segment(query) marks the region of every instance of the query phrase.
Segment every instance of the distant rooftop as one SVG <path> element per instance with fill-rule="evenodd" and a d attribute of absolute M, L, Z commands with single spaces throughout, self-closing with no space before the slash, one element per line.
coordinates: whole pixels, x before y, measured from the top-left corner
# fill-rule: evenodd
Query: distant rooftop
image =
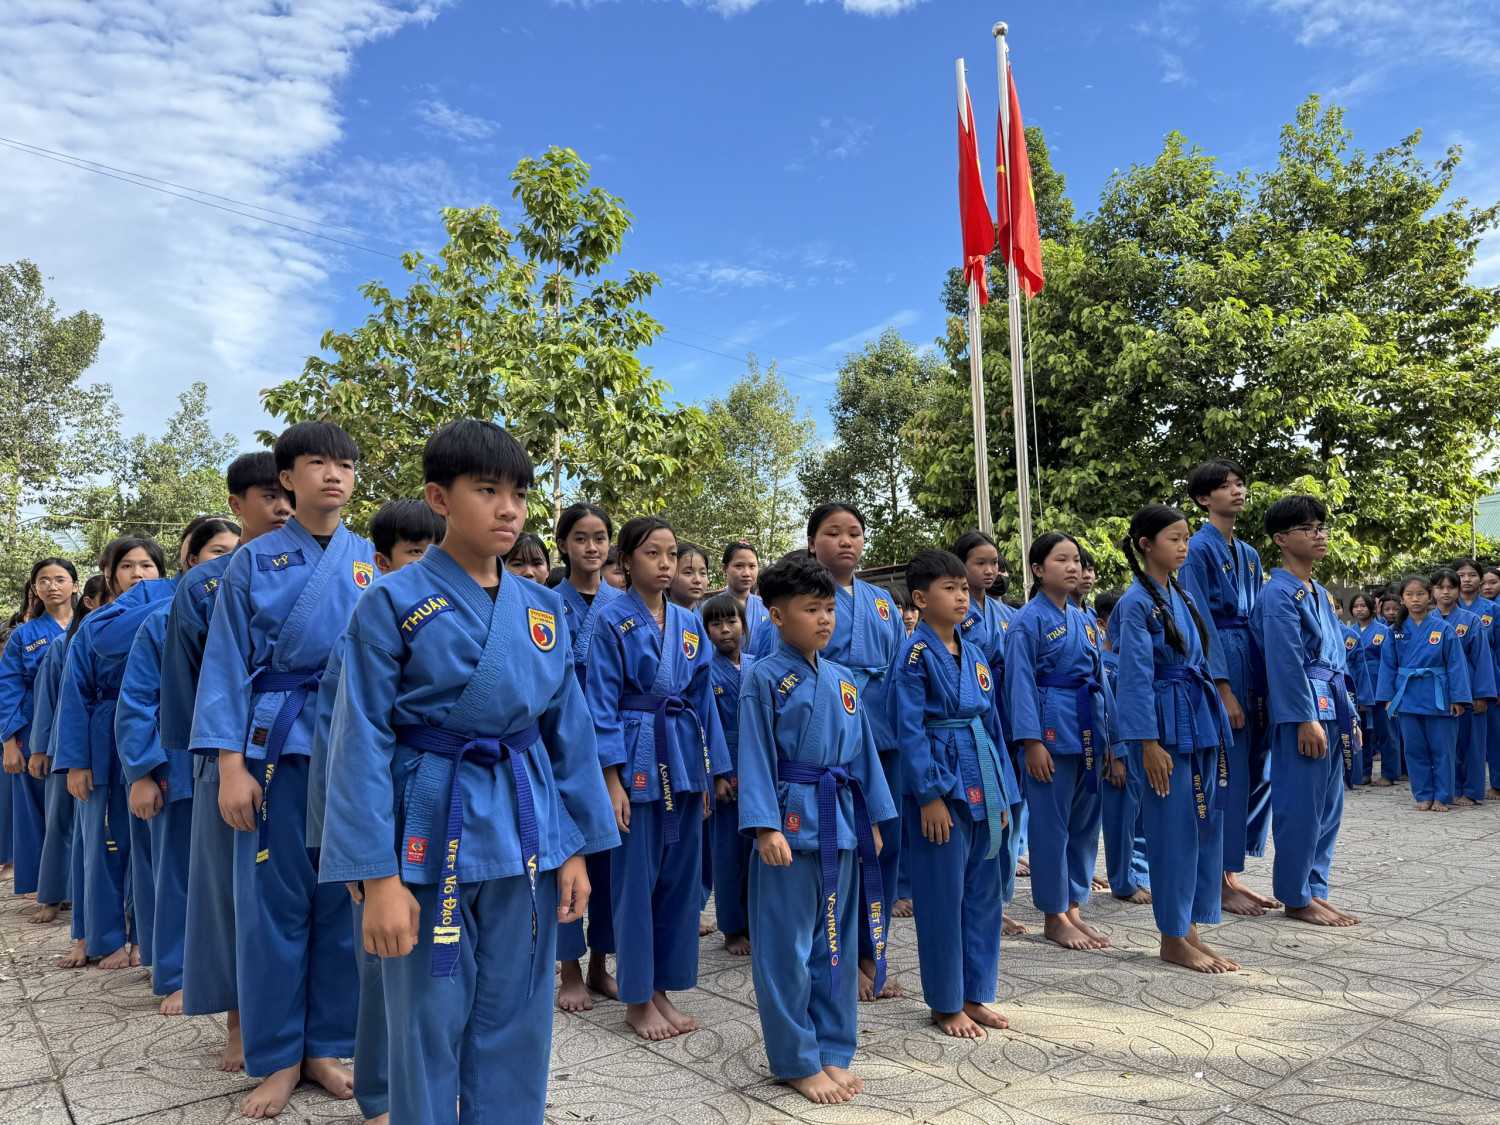
<path fill-rule="evenodd" d="M 1500 538 L 1500 492 L 1496 492 L 1479 499 L 1476 504 L 1475 527 L 1477 535 Z"/>

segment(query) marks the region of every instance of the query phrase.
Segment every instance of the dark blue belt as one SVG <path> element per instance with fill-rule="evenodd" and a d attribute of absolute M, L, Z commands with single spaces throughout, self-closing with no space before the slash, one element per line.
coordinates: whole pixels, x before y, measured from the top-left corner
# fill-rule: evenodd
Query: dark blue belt
<path fill-rule="evenodd" d="M 653 729 L 655 758 L 663 796 L 663 839 L 666 844 L 676 844 L 679 839 L 679 818 L 670 777 L 670 719 L 685 712 L 693 714 L 696 724 L 697 716 L 690 701 L 680 696 L 670 695 L 624 694 L 620 701 L 620 710 L 654 715 Z M 631 779 L 631 788 L 645 788 L 644 775 L 638 775 Z M 705 768 L 707 772 L 707 749 L 704 745 Z"/>
<path fill-rule="evenodd" d="M 587 676 L 587 663 L 586 662 L 576 662 L 574 665 L 575 674 L 581 690 L 586 692 Z"/>
<path fill-rule="evenodd" d="M 96 785 L 102 788 L 104 804 L 104 835 L 107 852 L 118 852 L 118 847 L 113 835 L 110 816 L 114 774 L 113 763 L 115 759 L 113 741 L 113 710 L 106 716 L 101 705 L 108 702 L 118 702 L 119 688 L 100 688 L 96 693 L 94 706 L 89 715 L 89 751 L 90 767 Z M 95 753 L 98 743 L 104 747 L 102 756 Z M 96 721 L 105 728 L 101 731 L 95 732 Z M 102 771 L 94 764 L 102 757 Z"/>
<path fill-rule="evenodd" d="M 1099 764 L 1093 736 L 1094 717 L 1092 705 L 1092 695 L 1104 693 L 1099 681 L 1092 677 L 1080 678 L 1048 673 L 1038 674 L 1035 681 L 1038 687 L 1046 687 L 1076 691 L 1075 703 L 1084 760 L 1086 790 L 1090 793 L 1097 793 L 1099 789 Z"/>
<path fill-rule="evenodd" d="M 251 684 L 252 695 L 283 693 L 287 694 L 265 738 L 261 781 L 262 793 L 258 833 L 257 864 L 267 861 L 269 853 L 269 787 L 287 738 L 306 702 L 309 694 L 317 690 L 324 670 L 318 669 L 284 671 L 263 670 L 256 674 Z"/>
<path fill-rule="evenodd" d="M 1212 619 L 1217 629 L 1248 629 L 1250 625 L 1250 620 L 1248 616 L 1236 614 L 1213 614 Z"/>
<path fill-rule="evenodd" d="M 839 977 L 838 838 L 838 788 L 848 787 L 852 794 L 855 826 L 864 895 L 869 911 L 867 923 L 876 962 L 874 991 L 878 994 L 883 989 L 886 973 L 886 925 L 883 898 L 883 885 L 871 823 L 861 786 L 847 768 L 783 759 L 777 762 L 778 781 L 817 784 L 822 897 L 825 915 L 825 926 L 830 952 L 831 986 L 836 996 Z"/>
<path fill-rule="evenodd" d="M 401 744 L 454 761 L 453 772 L 450 780 L 443 874 L 433 932 L 432 977 L 452 976 L 456 969 L 461 948 L 462 916 L 458 895 L 457 865 L 461 840 L 463 806 L 457 774 L 463 761 L 470 760 L 489 768 L 508 758 L 516 787 L 518 827 L 523 868 L 528 880 L 532 911 L 531 957 L 534 965 L 538 924 L 536 896 L 539 855 L 539 831 L 532 789 L 525 769 L 524 752 L 540 740 L 541 732 L 535 721 L 525 729 L 497 737 L 473 737 L 425 724 L 399 725 L 394 733 Z M 531 973 L 527 996 L 532 994 L 535 973 Z"/>
<path fill-rule="evenodd" d="M 1200 667 L 1193 665 L 1154 665 L 1155 680 L 1184 684 L 1189 694 L 1189 715 L 1192 743 L 1194 804 L 1198 820 L 1199 842 L 1206 842 L 1210 837 L 1209 804 L 1204 786 L 1204 777 L 1208 766 L 1202 753 L 1209 748 L 1200 746 L 1196 712 L 1206 698 L 1212 698 L 1214 707 L 1223 708 L 1213 683 Z M 1222 811 L 1227 808 L 1229 771 L 1225 729 L 1228 717 L 1224 717 L 1217 724 L 1217 759 L 1214 768 L 1216 780 L 1213 808 Z"/>
<path fill-rule="evenodd" d="M 1304 665 L 1304 671 L 1309 680 L 1328 684 L 1337 719 L 1341 747 L 1346 771 L 1353 771 L 1352 749 L 1353 742 L 1354 712 L 1349 703 L 1350 679 L 1346 672 L 1340 672 L 1319 664 Z"/>

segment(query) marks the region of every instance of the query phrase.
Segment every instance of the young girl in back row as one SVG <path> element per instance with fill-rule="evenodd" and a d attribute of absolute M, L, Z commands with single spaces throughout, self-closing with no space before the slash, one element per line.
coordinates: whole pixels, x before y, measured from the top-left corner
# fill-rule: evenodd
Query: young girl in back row
<path fill-rule="evenodd" d="M 1390 728 L 1390 717 L 1385 707 L 1377 704 L 1360 707 L 1362 738 L 1361 781 L 1379 787 L 1389 787 L 1399 780 L 1401 773 L 1399 755 Z M 1355 622 L 1354 631 L 1357 637 L 1354 655 L 1363 664 L 1372 691 L 1378 684 L 1383 646 L 1390 643 L 1390 626 L 1380 618 L 1380 599 L 1373 593 L 1359 593 L 1350 602 L 1350 612 Z M 1380 755 L 1382 776 L 1372 782 L 1373 761 L 1376 754 Z"/>
<path fill-rule="evenodd" d="M 746 630 L 742 647 L 746 653 L 755 651 L 756 638 L 761 629 L 769 626 L 769 614 L 759 594 L 753 592 L 759 575 L 760 563 L 758 553 L 750 543 L 743 541 L 732 541 L 724 549 L 722 560 L 727 592 L 739 603 L 745 614 Z"/>

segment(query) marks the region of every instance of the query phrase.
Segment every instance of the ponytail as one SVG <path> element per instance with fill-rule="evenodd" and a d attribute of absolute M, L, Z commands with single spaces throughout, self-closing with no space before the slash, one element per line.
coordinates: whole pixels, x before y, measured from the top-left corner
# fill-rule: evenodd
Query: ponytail
<path fill-rule="evenodd" d="M 1163 597 L 1159 586 L 1144 573 L 1137 545 L 1140 539 L 1155 539 L 1164 530 L 1176 522 L 1186 522 L 1186 516 L 1180 509 L 1166 505 L 1154 504 L 1145 506 L 1136 513 L 1121 546 L 1134 577 L 1148 593 L 1163 622 L 1165 640 L 1180 655 L 1186 656 L 1187 645 L 1169 605 Z M 1182 597 L 1192 616 L 1205 657 L 1209 646 L 1207 629 L 1197 609 L 1178 583 L 1175 573 L 1169 576 L 1169 587 Z"/>

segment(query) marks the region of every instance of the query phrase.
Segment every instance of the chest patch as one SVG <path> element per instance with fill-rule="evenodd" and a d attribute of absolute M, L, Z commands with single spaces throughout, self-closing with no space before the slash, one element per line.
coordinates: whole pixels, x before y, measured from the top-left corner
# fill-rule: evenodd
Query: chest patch
<path fill-rule="evenodd" d="M 48 638 L 41 637 L 28 644 L 24 647 L 24 651 L 29 654 L 34 652 L 46 646 L 49 642 Z"/>
<path fill-rule="evenodd" d="M 1442 634 L 1440 631 L 1434 630 L 1429 633 L 1429 645 L 1437 645 L 1441 643 Z"/>
<path fill-rule="evenodd" d="M 977 681 L 982 691 L 987 692 L 991 691 L 992 681 L 991 676 L 987 667 L 982 663 L 976 663 L 975 668 Z"/>
<path fill-rule="evenodd" d="M 1456 633 L 1461 638 L 1467 635 L 1468 627 L 1466 624 L 1460 624 L 1456 626 Z"/>
<path fill-rule="evenodd" d="M 857 693 L 854 685 L 846 681 L 840 680 L 841 701 L 846 712 L 852 715 L 856 712 L 857 702 Z"/>
<path fill-rule="evenodd" d="M 201 602 L 213 595 L 219 586 L 219 578 L 211 578 L 191 586 L 191 594 L 195 601 Z"/>
<path fill-rule="evenodd" d="M 1086 626 L 1086 631 L 1091 645 L 1097 646 L 1097 636 L 1095 628 L 1091 625 Z"/>
<path fill-rule="evenodd" d="M 552 649 L 556 641 L 555 620 L 554 614 L 531 607 L 527 609 L 528 619 L 528 631 L 531 639 L 538 649 L 545 652 Z"/>
<path fill-rule="evenodd" d="M 796 672 L 790 672 L 779 681 L 776 689 L 778 694 L 782 696 L 787 696 L 801 682 L 801 676 Z"/>
<path fill-rule="evenodd" d="M 372 564 L 360 561 L 354 561 L 352 574 L 355 585 L 362 589 L 367 588 L 373 580 L 374 570 Z"/>
<path fill-rule="evenodd" d="M 259 554 L 255 555 L 257 569 L 263 572 L 287 570 L 293 567 L 307 565 L 302 551 L 299 549 L 277 554 Z"/>
<path fill-rule="evenodd" d="M 877 613 L 883 620 L 888 621 L 891 619 L 890 614 L 890 602 L 886 599 L 876 598 L 874 603 Z"/>
<path fill-rule="evenodd" d="M 684 629 L 682 636 L 682 646 L 685 657 L 690 660 L 696 657 L 700 646 L 700 636 L 696 633 Z"/>
<path fill-rule="evenodd" d="M 1380 645 L 1383 641 L 1385 635 L 1381 633 L 1376 633 L 1372 640 L 1372 644 L 1376 646 Z"/>
<path fill-rule="evenodd" d="M 440 595 L 432 595 L 419 602 L 404 613 L 399 626 L 402 635 L 408 642 L 431 620 L 442 613 L 453 612 L 454 608 L 447 598 Z"/>
<path fill-rule="evenodd" d="M 1351 651 L 1356 647 L 1357 641 L 1355 638 L 1351 637 L 1346 639 L 1346 650 Z"/>

